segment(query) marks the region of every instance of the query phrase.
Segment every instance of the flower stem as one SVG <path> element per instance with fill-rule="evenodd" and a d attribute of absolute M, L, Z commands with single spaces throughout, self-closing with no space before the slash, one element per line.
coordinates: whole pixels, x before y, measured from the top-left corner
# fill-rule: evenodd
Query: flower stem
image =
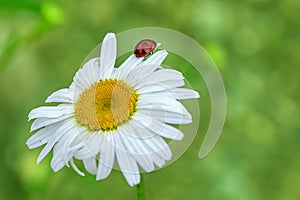
<path fill-rule="evenodd" d="M 141 173 L 140 176 L 140 183 L 136 186 L 137 188 L 137 192 L 138 200 L 145 200 L 145 195 L 144 184 L 144 180 L 143 173 Z"/>

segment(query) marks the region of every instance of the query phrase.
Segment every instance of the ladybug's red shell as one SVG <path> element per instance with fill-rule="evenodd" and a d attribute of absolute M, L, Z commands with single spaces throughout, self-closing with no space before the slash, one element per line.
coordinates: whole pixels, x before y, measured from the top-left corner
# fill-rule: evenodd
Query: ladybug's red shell
<path fill-rule="evenodd" d="M 148 55 L 154 51 L 157 45 L 155 41 L 147 39 L 143 40 L 142 40 L 135 46 L 134 50 L 134 53 L 136 57 L 143 57 Z"/>

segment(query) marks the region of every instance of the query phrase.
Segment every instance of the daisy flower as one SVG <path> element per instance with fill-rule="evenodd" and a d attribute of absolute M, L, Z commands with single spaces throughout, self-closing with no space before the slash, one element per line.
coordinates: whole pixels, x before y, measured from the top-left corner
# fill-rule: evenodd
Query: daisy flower
<path fill-rule="evenodd" d="M 45 145 L 37 159 L 37 163 L 41 162 L 52 149 L 54 154 L 51 160 L 51 167 L 55 173 L 65 166 L 71 166 L 79 175 L 85 175 L 75 164 L 74 159 L 82 161 L 86 171 L 96 176 L 96 180 L 105 179 L 110 173 L 116 160 L 121 171 L 130 186 L 138 185 L 140 181 L 140 168 L 147 172 L 154 171 L 156 166 L 161 167 L 171 158 L 172 154 L 168 145 L 164 138 L 180 141 L 183 137 L 183 133 L 169 124 L 186 124 L 192 122 L 192 116 L 178 100 L 185 99 L 198 98 L 199 94 L 191 89 L 179 88 L 184 85 L 184 78 L 180 72 L 172 69 L 164 69 L 161 65 L 168 53 L 164 50 L 158 51 L 146 59 L 137 57 L 134 54 L 128 57 L 126 61 L 117 68 L 115 66 L 117 47 L 115 34 L 109 32 L 102 42 L 100 56 L 89 60 L 77 72 L 69 88 L 61 89 L 53 93 L 47 98 L 46 103 L 59 103 L 55 106 L 44 106 L 33 109 L 29 114 L 29 120 L 34 119 L 30 131 L 37 131 L 26 142 L 27 146 L 31 149 Z"/>

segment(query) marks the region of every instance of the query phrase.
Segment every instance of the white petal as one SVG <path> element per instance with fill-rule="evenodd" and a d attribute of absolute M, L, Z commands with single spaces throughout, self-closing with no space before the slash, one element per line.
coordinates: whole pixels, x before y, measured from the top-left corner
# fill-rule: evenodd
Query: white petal
<path fill-rule="evenodd" d="M 150 93 L 164 91 L 179 87 L 183 86 L 185 84 L 184 81 L 185 80 L 179 80 L 175 81 L 171 81 L 160 83 L 159 83 L 152 85 L 146 85 L 137 90 L 138 94 L 141 94 Z"/>
<path fill-rule="evenodd" d="M 80 96 L 85 89 L 87 89 L 87 88 L 80 86 L 77 82 L 73 81 L 69 88 L 69 90 L 71 90 L 72 91 L 74 95 L 73 96 L 74 102 L 77 102 Z"/>
<path fill-rule="evenodd" d="M 31 132 L 40 128 L 56 123 L 67 119 L 73 116 L 73 114 L 68 114 L 70 115 L 63 115 L 63 116 L 51 119 L 47 118 L 39 118 L 34 121 L 33 122 L 31 126 L 31 128 L 30 132 Z"/>
<path fill-rule="evenodd" d="M 156 153 L 161 157 L 166 160 L 170 159 L 172 155 L 171 151 L 168 145 L 159 135 L 152 131 L 149 127 L 149 122 L 147 122 L 147 119 L 143 118 L 142 115 L 137 116 L 139 115 L 135 114 L 133 118 L 131 125 L 133 127 L 134 127 L 140 138 L 144 143 L 147 148 L 149 148 L 151 153 Z M 148 137 L 143 137 L 143 135 L 145 135 Z M 148 132 L 153 132 L 151 133 L 146 133 Z M 140 130 L 142 130 L 141 134 Z"/>
<path fill-rule="evenodd" d="M 116 47 L 117 49 L 116 37 L 114 33 L 108 33 L 105 37 L 101 46 L 100 61 L 100 75 L 101 79 L 110 78 L 115 64 L 116 56 L 117 52 Z"/>
<path fill-rule="evenodd" d="M 75 75 L 73 80 L 75 81 L 71 84 L 69 91 L 71 91 L 73 94 L 73 100 L 74 98 L 75 100 L 74 95 L 77 96 L 76 93 L 80 93 L 79 94 L 86 89 L 91 87 L 94 83 L 99 81 L 100 79 L 100 73 L 99 58 L 92 58 L 83 65 L 83 67 L 78 70 Z"/>
<path fill-rule="evenodd" d="M 138 89 L 142 87 L 142 86 L 146 84 L 151 85 L 158 83 L 161 83 L 172 80 L 173 81 L 179 81 L 184 79 L 183 75 L 178 71 L 170 69 L 163 69 L 156 71 L 151 74 L 151 75 L 144 79 L 138 84 L 137 84 L 135 88 Z"/>
<path fill-rule="evenodd" d="M 160 136 L 157 135 L 153 137 L 152 136 L 151 140 L 148 145 L 153 145 L 153 150 L 155 150 L 162 158 L 166 160 L 170 160 L 172 156 L 172 153 L 168 145 L 165 141 L 165 140 L 160 137 Z"/>
<path fill-rule="evenodd" d="M 73 133 L 72 129 L 70 129 L 70 130 L 66 132 L 61 136 L 60 140 L 58 140 L 53 149 L 53 157 L 51 161 L 51 167 L 55 173 L 56 172 L 60 170 L 60 169 L 66 165 L 69 167 L 69 162 L 73 156 L 74 155 L 68 154 L 66 159 L 66 152 L 64 152 L 65 146 L 65 144 Z"/>
<path fill-rule="evenodd" d="M 143 57 L 136 57 L 134 54 L 129 57 L 122 63 L 120 67 L 116 68 L 116 72 L 114 76 L 114 78 L 121 79 L 125 79 L 132 70 L 136 68 L 136 66 L 137 66 L 143 61 Z"/>
<path fill-rule="evenodd" d="M 45 102 L 48 103 L 54 102 L 63 103 L 74 103 L 73 95 L 74 97 L 74 95 L 72 91 L 67 88 L 65 88 L 54 92 L 47 98 Z"/>
<path fill-rule="evenodd" d="M 56 123 L 48 126 L 38 131 L 29 138 L 26 143 L 29 148 L 31 149 L 36 148 L 42 145 L 47 143 L 49 141 L 54 137 L 56 137 L 56 135 L 54 134 L 57 130 L 59 128 L 62 126 L 69 127 L 67 126 L 72 126 L 74 123 L 74 121 L 68 119 L 61 123 Z"/>
<path fill-rule="evenodd" d="M 168 54 L 169 53 L 165 50 L 161 50 L 159 51 L 158 51 L 155 53 L 145 61 L 143 63 L 146 65 L 150 64 L 161 65 L 161 64 L 167 56 Z"/>
<path fill-rule="evenodd" d="M 162 97 L 160 98 L 152 98 L 151 96 L 145 95 L 140 95 L 139 100 L 137 104 L 137 109 L 149 109 L 151 113 L 151 110 L 156 110 L 161 111 L 167 113 L 175 113 L 190 117 L 191 119 L 191 115 L 190 114 L 184 106 L 179 101 L 167 98 Z"/>
<path fill-rule="evenodd" d="M 55 118 L 60 117 L 65 115 L 69 115 L 73 113 L 74 111 L 73 105 L 71 104 L 66 104 L 62 106 L 42 106 L 34 109 L 30 112 L 28 116 L 29 120 L 37 118 Z"/>
<path fill-rule="evenodd" d="M 90 173 L 94 175 L 98 174 L 97 173 L 96 159 L 94 157 L 90 157 L 92 158 L 83 159 L 83 163 L 86 170 Z"/>
<path fill-rule="evenodd" d="M 161 62 L 164 60 L 167 55 L 167 52 L 163 50 L 156 53 L 145 61 L 132 70 L 126 79 L 126 83 L 127 81 L 129 84 L 134 86 L 147 77 L 153 73 L 154 71 L 155 70 L 160 67 Z"/>
<path fill-rule="evenodd" d="M 130 186 L 134 186 L 140 183 L 140 176 L 139 172 L 134 173 L 128 172 L 127 172 L 129 167 L 132 171 L 134 169 L 138 171 L 138 166 L 135 161 L 131 158 L 127 157 L 124 157 L 124 152 L 117 150 L 116 151 L 116 155 L 118 162 L 119 165 L 123 175 L 125 178 L 127 182 Z"/>
<path fill-rule="evenodd" d="M 172 153 L 167 143 L 158 135 L 154 135 L 154 136 L 148 139 L 144 140 L 143 140 L 146 146 L 147 145 L 150 149 L 151 147 L 152 152 L 154 152 L 158 154 L 159 156 L 165 160 L 170 160 L 172 156 Z"/>
<path fill-rule="evenodd" d="M 93 58 L 88 61 L 84 65 L 82 69 L 85 76 L 90 86 L 96 82 L 98 82 L 100 79 L 100 60 L 97 56 L 97 58 Z"/>
<path fill-rule="evenodd" d="M 61 158 L 59 157 L 53 157 L 50 164 L 51 167 L 54 172 L 57 172 L 62 169 L 65 165 L 65 164 Z"/>
<path fill-rule="evenodd" d="M 53 157 L 52 157 L 50 165 L 53 171 L 56 172 L 57 172 L 65 166 L 65 162 L 62 159 L 60 151 L 59 145 L 55 145 L 53 149 Z"/>
<path fill-rule="evenodd" d="M 93 157 L 95 158 L 97 154 L 99 154 L 102 140 L 103 138 L 103 133 L 99 131 L 100 132 L 94 133 L 85 133 L 86 136 L 84 137 L 81 136 L 80 138 L 81 142 L 81 149 L 75 152 L 75 156 L 76 158 L 81 160 L 86 158 Z"/>
<path fill-rule="evenodd" d="M 166 97 L 167 98 L 180 100 L 189 99 L 199 98 L 200 97 L 197 91 L 191 90 L 193 89 L 181 88 L 175 88 L 171 89 L 157 92 L 148 93 L 142 94 L 145 95 L 145 94 L 149 97 L 154 98 Z"/>
<path fill-rule="evenodd" d="M 179 130 L 171 126 L 165 124 L 157 120 L 153 119 L 152 120 L 151 126 L 148 126 L 149 129 L 154 132 L 166 138 L 172 139 L 175 140 L 180 140 L 184 137 L 183 133 Z"/>
<path fill-rule="evenodd" d="M 65 134 L 71 129 L 75 126 L 75 124 L 73 120 L 67 120 L 67 121 L 60 124 L 59 128 L 56 129 L 51 136 L 51 140 L 50 138 L 47 144 L 43 149 L 39 155 L 37 161 L 37 163 L 39 163 L 43 160 L 53 147 L 55 144 L 60 138 L 63 134 Z"/>
<path fill-rule="evenodd" d="M 75 171 L 75 173 L 76 171 L 79 175 L 84 176 L 86 175 L 81 171 L 80 171 L 74 162 L 72 158 L 70 161 L 70 163 L 72 167 Z"/>
<path fill-rule="evenodd" d="M 186 99 L 199 98 L 200 96 L 198 92 L 191 89 L 183 88 L 175 88 L 170 91 L 173 92 L 176 96 L 177 99 L 180 100 Z"/>
<path fill-rule="evenodd" d="M 187 124 L 192 123 L 192 119 L 191 115 L 184 115 L 180 113 L 176 113 L 165 110 L 161 110 L 157 109 L 156 110 L 149 108 L 151 109 L 139 109 L 140 113 L 150 117 L 151 118 L 167 123 L 172 124 Z"/>
<path fill-rule="evenodd" d="M 156 135 L 155 137 L 159 137 L 159 136 L 144 127 L 138 122 L 137 123 L 134 119 L 127 124 L 124 128 L 127 133 L 127 139 L 133 141 L 130 143 L 135 144 L 135 145 L 140 152 L 139 156 L 145 158 L 143 159 L 147 159 L 147 163 L 145 163 L 142 165 L 139 163 L 143 161 L 141 160 L 140 162 L 137 158 L 137 161 L 140 165 L 146 172 L 150 172 L 154 170 L 154 168 L 153 164 L 158 165 L 156 166 L 161 167 L 165 164 L 165 160 L 162 155 L 159 155 L 161 150 L 154 147 L 151 142 L 153 136 Z M 134 157 L 136 157 L 136 154 L 133 154 Z"/>
<path fill-rule="evenodd" d="M 175 94 L 170 92 L 170 90 L 167 90 L 163 91 L 150 93 L 140 94 L 140 96 L 146 95 L 151 98 L 158 98 L 158 99 L 162 97 L 171 99 L 176 100 L 176 98 Z"/>
<path fill-rule="evenodd" d="M 73 79 L 74 84 L 73 84 L 75 88 L 81 91 L 84 91 L 85 89 L 90 87 L 90 84 L 86 76 L 88 75 L 83 70 L 81 67 L 76 73 Z"/>
<path fill-rule="evenodd" d="M 82 143 L 79 136 L 85 132 L 86 131 L 85 128 L 76 126 L 74 128 L 67 133 L 65 133 L 65 135 L 68 134 L 67 140 L 66 138 L 64 141 L 63 146 L 61 152 L 62 156 L 63 154 L 62 158 L 66 164 L 67 165 L 71 157 L 73 157 L 73 152 L 77 150 L 77 148 L 78 148 L 82 147 Z M 76 146 L 76 148 L 73 147 Z"/>
<path fill-rule="evenodd" d="M 104 134 L 104 136 L 101 144 L 100 153 L 100 158 L 99 160 L 97 173 L 96 180 L 101 180 L 106 178 L 110 173 L 112 169 L 114 161 L 115 153 L 114 147 L 113 145 L 112 132 L 108 134 Z"/>
<path fill-rule="evenodd" d="M 114 134 L 114 139 L 116 147 L 115 149 L 116 153 L 116 158 L 118 162 L 120 168 L 126 180 L 130 186 L 132 186 L 137 185 L 140 181 L 140 175 L 137 163 L 136 162 L 131 156 L 129 153 L 123 150 L 124 149 L 124 145 L 120 137 L 119 133 L 115 133 L 117 134 Z"/>
<path fill-rule="evenodd" d="M 131 85 L 132 86 L 134 86 L 142 80 L 151 74 L 155 70 L 159 67 L 159 65 L 153 64 L 149 64 L 145 65 L 140 65 L 138 66 L 133 70 L 131 72 L 126 78 L 125 81 Z"/>
<path fill-rule="evenodd" d="M 146 172 L 150 172 L 154 170 L 154 164 L 153 166 L 152 160 L 149 156 L 150 151 L 146 150 L 146 149 L 140 139 L 135 137 L 131 134 L 126 133 L 130 131 L 132 131 L 128 128 L 130 127 L 125 125 L 121 127 L 117 130 L 120 132 L 120 136 L 122 143 L 123 141 L 124 146 L 119 147 L 121 151 L 122 150 L 128 152 L 134 159 L 134 160 L 138 162 L 138 163 Z"/>
<path fill-rule="evenodd" d="M 78 70 L 75 75 L 73 79 L 73 81 L 69 88 L 69 91 L 72 92 L 73 96 L 73 101 L 76 102 L 80 94 L 86 89 L 91 87 L 94 83 L 99 81 L 100 77 L 100 71 L 99 62 L 99 58 L 92 58 L 83 65 L 83 67 Z"/>
<path fill-rule="evenodd" d="M 51 134 L 53 131 L 48 130 L 50 129 L 44 128 L 38 131 L 34 134 L 26 141 L 26 145 L 27 145 L 29 149 L 33 149 L 38 147 L 46 143 L 47 143 L 48 139 L 51 135 Z"/>
<path fill-rule="evenodd" d="M 151 156 L 151 158 L 153 162 L 156 166 L 160 168 L 166 163 L 166 159 L 165 159 L 158 154 L 160 153 L 154 153 L 150 154 Z"/>
<path fill-rule="evenodd" d="M 140 146 L 143 151 L 143 155 L 147 155 L 147 159 L 148 157 L 153 163 L 159 167 L 161 167 L 165 164 L 166 160 L 170 159 L 172 155 L 170 150 L 167 144 L 162 142 L 162 145 L 153 145 L 157 143 L 151 141 L 156 140 L 161 140 L 160 136 L 154 133 L 147 128 L 146 128 L 139 122 L 134 119 L 130 122 L 129 122 L 127 127 L 129 127 L 131 131 L 130 131 L 134 138 L 142 143 Z"/>
<path fill-rule="evenodd" d="M 172 111 L 173 110 L 167 110 L 164 106 L 164 108 L 161 107 L 157 109 L 150 108 L 146 108 L 140 109 L 140 114 L 142 114 L 154 119 L 158 120 L 162 122 L 173 124 L 188 124 L 192 122 L 192 118 L 190 114 L 185 114 L 178 112 L 177 113 Z M 171 109 L 170 107 L 169 109 Z"/>

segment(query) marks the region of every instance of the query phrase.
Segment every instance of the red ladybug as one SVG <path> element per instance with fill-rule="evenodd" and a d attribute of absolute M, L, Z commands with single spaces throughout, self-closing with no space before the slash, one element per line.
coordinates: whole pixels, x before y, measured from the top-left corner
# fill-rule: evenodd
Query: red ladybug
<path fill-rule="evenodd" d="M 148 55 L 152 53 L 155 49 L 157 45 L 158 44 L 154 41 L 149 39 L 146 39 L 142 40 L 136 45 L 134 49 L 134 53 L 136 57 L 143 57 Z"/>

